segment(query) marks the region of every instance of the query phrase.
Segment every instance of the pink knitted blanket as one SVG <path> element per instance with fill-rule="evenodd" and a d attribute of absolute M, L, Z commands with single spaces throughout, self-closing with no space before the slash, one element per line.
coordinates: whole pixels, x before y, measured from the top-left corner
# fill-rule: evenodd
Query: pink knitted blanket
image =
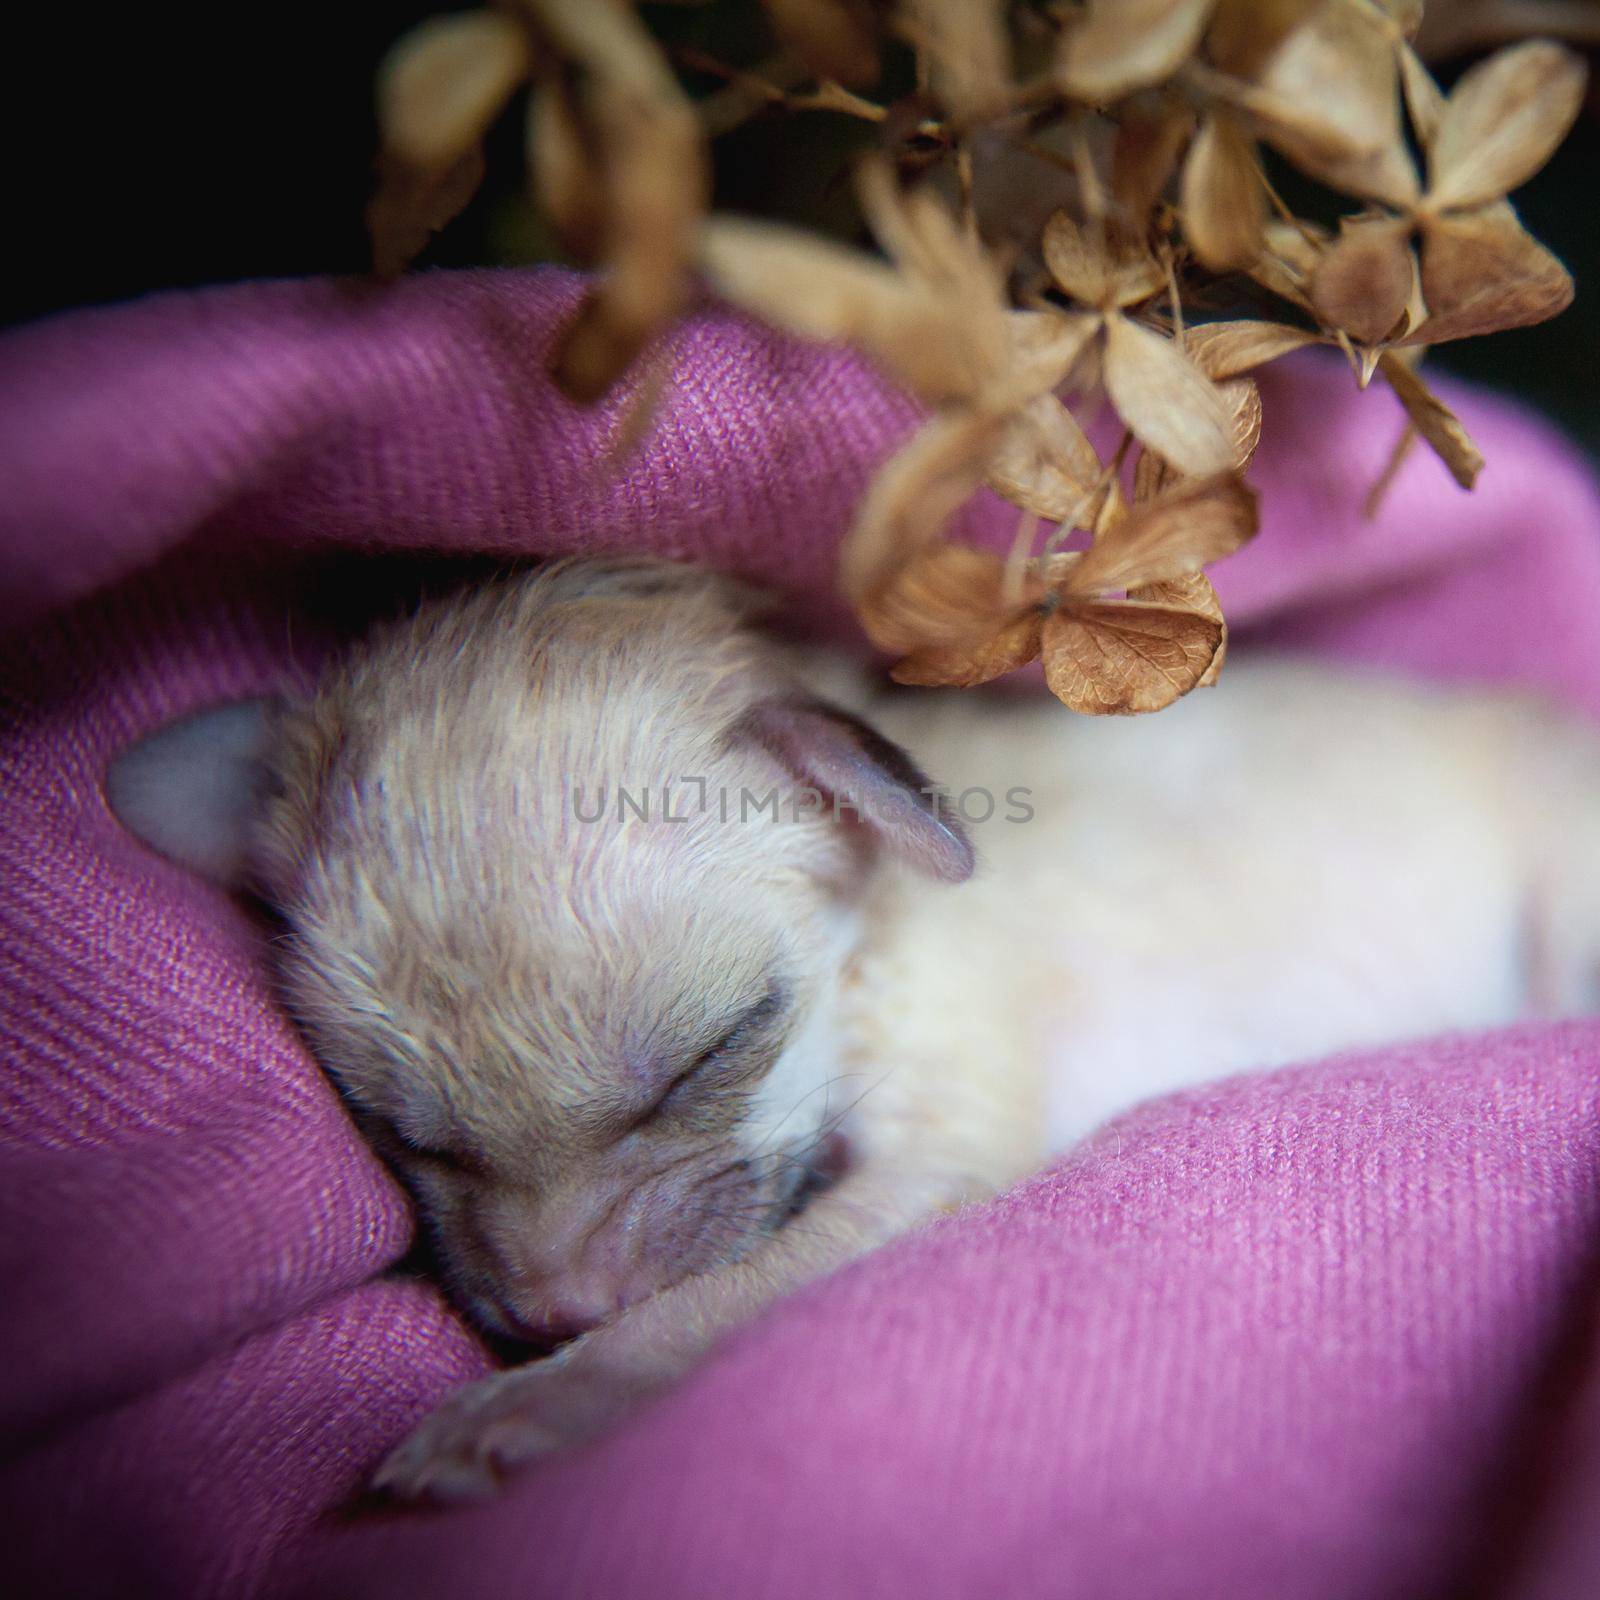
<path fill-rule="evenodd" d="M 708 312 L 680 335 L 670 407 L 642 450 L 613 471 L 602 448 L 615 418 L 572 411 L 540 376 L 540 354 L 578 293 L 562 275 L 425 275 L 386 293 L 335 283 L 264 285 L 154 301 L 37 324 L 0 345 L 0 716 L 0 1422 L 0 1572 L 30 1596 L 910 1596 L 1573 1597 L 1600 1592 L 1600 1372 L 1596 1372 L 1600 1023 L 1452 1038 L 1233 1083 L 1148 1107 L 1005 1199 L 935 1225 L 781 1307 L 621 1434 L 527 1476 L 493 1504 L 442 1514 L 374 1513 L 352 1503 L 369 1468 L 444 1391 L 489 1363 L 429 1284 L 391 1274 L 412 1234 L 409 1213 L 270 998 L 259 930 L 244 911 L 124 838 L 100 796 L 106 758 L 128 740 L 194 705 L 275 682 L 311 657 L 333 593 L 348 615 L 386 582 L 377 553 L 641 550 L 704 559 L 776 584 L 808 620 L 839 623 L 828 586 L 836 540 L 873 465 L 913 422 L 912 407 L 855 362 Z M 1600 713 L 1600 507 L 1586 469 L 1547 428 L 1488 396 L 1454 395 L 1491 464 L 1469 499 L 1418 451 L 1374 523 L 1354 510 L 1394 437 L 1395 409 L 1318 360 L 1268 376 L 1262 538 L 1217 574 L 1232 617 L 1251 636 L 1436 675 L 1527 681 Z"/>

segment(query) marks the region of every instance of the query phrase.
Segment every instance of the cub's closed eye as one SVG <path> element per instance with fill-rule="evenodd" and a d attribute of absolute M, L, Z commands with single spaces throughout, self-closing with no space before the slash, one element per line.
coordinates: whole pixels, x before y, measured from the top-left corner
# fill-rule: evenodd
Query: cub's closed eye
<path fill-rule="evenodd" d="M 466 1171 L 469 1167 L 468 1161 L 458 1152 L 437 1147 L 410 1145 L 408 1147 L 412 1154 L 434 1164 L 451 1170 Z"/>
<path fill-rule="evenodd" d="M 369 1133 L 380 1150 L 422 1160 L 438 1168 L 466 1173 L 472 1171 L 475 1164 L 470 1157 L 458 1150 L 439 1145 L 419 1142 L 406 1136 L 386 1118 L 369 1115 L 365 1120 Z"/>
<path fill-rule="evenodd" d="M 672 1112 L 695 1092 L 698 1086 L 715 1068 L 738 1060 L 740 1053 L 768 1033 L 787 1003 L 782 987 L 774 984 L 761 999 L 741 1013 L 718 1039 L 684 1066 L 668 1084 L 661 1094 L 638 1118 L 638 1125 L 643 1125 Z"/>

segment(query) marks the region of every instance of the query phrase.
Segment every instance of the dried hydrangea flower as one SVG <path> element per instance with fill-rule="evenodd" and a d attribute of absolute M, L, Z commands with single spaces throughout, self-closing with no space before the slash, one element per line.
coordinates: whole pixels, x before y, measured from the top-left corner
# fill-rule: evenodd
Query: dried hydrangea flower
<path fill-rule="evenodd" d="M 1553 316 L 1573 294 L 1567 271 L 1524 230 L 1506 196 L 1548 157 L 1576 115 L 1586 76 L 1579 58 L 1551 42 L 1518 43 L 1470 69 L 1445 97 L 1418 55 L 1421 0 L 1088 0 L 1024 7 L 993 0 L 761 0 L 771 48 L 754 66 L 680 55 L 726 84 L 696 106 L 629 0 L 504 0 L 499 7 L 429 22 L 399 43 L 379 78 L 382 183 L 370 215 L 378 264 L 395 271 L 473 192 L 487 128 L 528 82 L 528 167 L 542 208 L 570 252 L 601 272 L 555 354 L 555 376 L 582 400 L 606 392 L 687 305 L 694 263 L 725 297 L 797 335 L 853 343 L 929 407 L 927 421 L 873 478 L 840 551 L 840 584 L 875 639 L 898 655 L 897 675 L 920 682 L 980 683 L 1036 658 L 1064 702 L 1089 713 L 1150 710 L 1216 676 L 1227 631 L 1204 568 L 1254 532 L 1254 502 L 1240 480 L 1260 437 L 1262 400 L 1249 372 L 1312 344 L 1339 348 L 1363 388 L 1376 379 L 1399 398 L 1408 423 L 1368 503 L 1371 509 L 1418 437 L 1470 488 L 1484 462 L 1465 430 L 1417 370 L 1430 345 Z M 878 144 L 859 170 L 862 211 L 881 255 L 761 221 L 707 218 L 707 137 L 750 116 L 783 111 L 854 119 Z M 1024 513 L 1010 558 L 945 543 L 945 530 L 967 497 L 985 485 Z M 1268 146 L 1346 205 L 1336 229 L 1294 215 L 1268 180 L 1261 149 Z M 1104 463 L 1071 407 L 1105 396 L 1128 430 Z M 670 371 L 657 355 L 636 384 L 617 440 L 636 439 Z M 896 104 L 870 98 L 899 40 L 913 49 L 917 88 Z M 1472 3 L 1479 20 L 1549 10 L 1524 0 Z M 1427 159 L 1424 183 L 1409 149 L 1407 125 Z M 1085 552 L 1061 548 L 1076 529 L 1093 540 Z"/>
<path fill-rule="evenodd" d="M 1235 472 L 1210 478 L 1185 479 L 1106 520 L 1086 552 L 1069 552 L 1026 562 L 1016 583 L 1009 582 L 1004 560 L 988 552 L 946 544 L 923 551 L 862 613 L 869 635 L 882 647 L 904 653 L 891 670 L 897 681 L 926 685 L 974 686 L 1039 659 L 1052 692 L 1072 709 L 1100 714 L 1131 714 L 1157 710 L 1214 677 L 1227 636 L 1221 608 L 1202 568 L 1236 550 L 1257 531 L 1256 498 Z"/>
<path fill-rule="evenodd" d="M 1409 191 L 1390 200 L 1397 212 L 1349 221 L 1312 276 L 1311 301 L 1321 320 L 1370 343 L 1391 336 L 1406 311 L 1413 285 L 1412 237 L 1421 236 L 1420 288 L 1428 315 L 1419 325 L 1400 331 L 1400 343 L 1429 344 L 1546 319 L 1569 304 L 1573 287 L 1565 269 L 1522 228 L 1504 195 L 1541 167 L 1578 115 L 1587 76 L 1582 61 L 1560 45 L 1536 40 L 1501 52 L 1467 72 L 1446 100 L 1429 98 L 1425 72 L 1408 78 L 1408 91 L 1428 160 L 1428 184 L 1423 189 L 1408 161 Z"/>

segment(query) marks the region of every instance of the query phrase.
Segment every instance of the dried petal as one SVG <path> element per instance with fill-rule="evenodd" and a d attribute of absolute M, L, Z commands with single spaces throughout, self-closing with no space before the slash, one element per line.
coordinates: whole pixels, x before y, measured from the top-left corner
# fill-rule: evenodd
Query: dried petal
<path fill-rule="evenodd" d="M 864 213 L 883 249 L 907 274 L 948 293 L 968 299 L 973 305 L 1000 306 L 1003 275 L 982 247 L 958 222 L 930 185 L 901 191 L 889 160 L 871 157 L 860 165 L 858 186 Z"/>
<path fill-rule="evenodd" d="M 988 486 L 1015 504 L 1053 522 L 1081 518 L 1088 509 L 1103 468 L 1101 462 L 1075 418 L 1054 395 L 1043 394 L 1009 416 L 985 477 Z"/>
<path fill-rule="evenodd" d="M 1157 454 L 1147 448 L 1142 448 L 1135 466 L 1133 485 L 1133 503 L 1136 508 L 1152 500 L 1171 484 L 1179 480 L 1179 475 Z"/>
<path fill-rule="evenodd" d="M 873 258 L 792 228 L 738 219 L 716 217 L 701 229 L 701 260 L 715 287 L 729 300 L 779 326 L 806 337 L 854 342 L 880 361 L 920 397 L 931 403 L 970 397 L 981 375 L 969 325 L 956 305 Z"/>
<path fill-rule="evenodd" d="M 1136 714 L 1160 710 L 1198 685 L 1210 670 L 1223 643 L 1224 629 L 1221 621 L 1192 610 L 1136 601 L 1106 601 L 1060 607 L 1045 618 L 1040 649 L 1048 687 L 1070 708 L 1089 715 Z"/>
<path fill-rule="evenodd" d="M 1095 516 L 1093 525 L 1089 530 L 1094 539 L 1098 539 L 1125 520 L 1132 509 L 1118 481 L 1112 479 L 1107 486 L 1104 498 Z M 1059 552 L 1044 563 L 1045 569 L 1049 568 L 1051 562 L 1061 562 L 1070 559 L 1075 562 L 1081 560 L 1083 552 Z M 1056 577 L 1047 570 L 1046 575 L 1054 582 Z"/>
<path fill-rule="evenodd" d="M 1286 38 L 1324 4 L 1326 0 L 1220 0 L 1206 36 L 1206 53 L 1220 70 L 1240 79 L 1254 79 Z"/>
<path fill-rule="evenodd" d="M 1474 206 L 1500 198 L 1542 166 L 1570 128 L 1581 106 L 1588 72 L 1582 60 L 1570 50 L 1548 41 L 1534 40 L 1506 49 L 1471 69 L 1461 79 L 1450 96 L 1430 150 L 1430 204 L 1437 208 Z"/>
<path fill-rule="evenodd" d="M 1248 267 L 1261 252 L 1265 197 L 1255 166 L 1254 146 L 1234 116 L 1220 110 L 1205 117 L 1183 168 L 1182 201 L 1185 234 L 1203 264 L 1216 272 Z"/>
<path fill-rule="evenodd" d="M 515 19 L 500 12 L 483 10 L 435 18 L 416 26 L 392 47 L 379 69 L 376 90 L 377 111 L 383 147 L 397 162 L 419 173 L 438 173 L 452 168 L 474 150 L 533 67 L 527 32 Z"/>
<path fill-rule="evenodd" d="M 986 638 L 1020 607 L 1005 598 L 1005 562 L 992 552 L 961 544 L 937 543 L 921 551 L 891 576 L 859 609 L 859 617 L 869 637 L 882 649 L 905 653 L 927 645 L 972 644 Z M 1042 588 L 1036 585 L 1035 601 L 1042 596 Z"/>
<path fill-rule="evenodd" d="M 899 25 L 928 66 L 932 91 L 959 123 L 979 122 L 1005 111 L 1012 96 L 1009 42 L 998 0 L 898 0 Z"/>
<path fill-rule="evenodd" d="M 1524 230 L 1509 203 L 1503 202 L 1462 215 L 1423 219 L 1422 285 L 1429 318 L 1398 342 L 1405 344 L 1430 344 L 1542 322 L 1567 308 L 1573 297 L 1572 279 L 1560 262 Z"/>
<path fill-rule="evenodd" d="M 1264 250 L 1248 270 L 1250 278 L 1308 313 L 1311 309 L 1309 294 L 1310 278 L 1323 252 L 1322 231 L 1309 224 L 1301 224 L 1305 231 L 1285 223 L 1269 222 L 1264 232 Z"/>
<path fill-rule="evenodd" d="M 970 181 L 964 187 L 978 235 L 990 246 L 1013 260 L 1025 251 L 1033 251 L 1050 214 L 1077 199 L 1077 180 L 1051 152 L 1043 154 L 1039 146 L 1017 143 L 1015 124 L 999 121 L 974 128 L 965 141 L 964 151 L 970 166 Z"/>
<path fill-rule="evenodd" d="M 1402 43 L 1399 47 L 1398 56 L 1405 99 L 1413 127 L 1422 146 L 1427 150 L 1434 144 L 1445 110 L 1446 100 L 1431 74 L 1410 44 Z"/>
<path fill-rule="evenodd" d="M 775 36 L 814 76 L 861 89 L 877 80 L 879 67 L 876 33 L 871 12 L 858 0 L 761 0 Z"/>
<path fill-rule="evenodd" d="M 1143 237 L 1151 210 L 1166 189 L 1195 123 L 1192 111 L 1184 103 L 1168 99 L 1155 114 L 1144 114 L 1131 107 L 1119 120 L 1112 150 L 1112 188 L 1122 224 L 1130 236 Z"/>
<path fill-rule="evenodd" d="M 1470 490 L 1484 465 L 1483 458 L 1455 414 L 1436 397 L 1410 366 L 1395 353 L 1387 352 L 1379 359 L 1378 370 L 1393 389 L 1418 432 L 1436 452 L 1461 487 Z"/>
<path fill-rule="evenodd" d="M 946 522 L 981 484 L 984 469 L 998 439 L 1000 423 L 992 417 L 958 412 L 932 418 L 878 473 L 868 489 L 841 552 L 840 579 L 843 592 L 859 612 L 868 610 L 897 571 L 938 538 Z"/>
<path fill-rule="evenodd" d="M 1374 150 L 1399 138 L 1395 56 L 1384 26 L 1365 7 L 1348 0 L 1327 0 L 1305 24 L 1290 32 L 1259 79 L 1261 88 L 1282 103 L 1299 133 L 1331 155 L 1341 149 L 1348 154 Z"/>
<path fill-rule="evenodd" d="M 1056 80 L 1067 95 L 1099 104 L 1168 78 L 1195 49 L 1215 0 L 1090 0 L 1087 13 L 1065 36 L 1056 71 Z"/>
<path fill-rule="evenodd" d="M 1011 350 L 1009 373 L 1017 392 L 1030 396 L 1054 390 L 1070 380 L 1086 346 L 1100 327 L 1098 316 L 1045 311 L 1012 311 L 1005 316 Z"/>
<path fill-rule="evenodd" d="M 1382 203 L 1402 211 L 1414 205 L 1421 192 L 1415 165 L 1408 151 L 1398 140 L 1395 144 L 1384 146 L 1372 154 L 1348 161 L 1337 161 L 1306 166 L 1307 172 L 1341 192 Z"/>
<path fill-rule="evenodd" d="M 1233 463 L 1234 447 L 1227 406 L 1219 391 L 1172 342 L 1118 314 L 1106 320 L 1105 384 L 1111 400 L 1128 428 L 1146 445 L 1154 449 L 1185 474 L 1201 476 L 1227 470 Z"/>
<path fill-rule="evenodd" d="M 1354 0 L 1327 0 L 1310 21 L 1292 33 L 1273 57 L 1249 102 L 1267 137 L 1308 174 L 1340 190 L 1400 207 L 1415 199 L 1419 185 L 1401 133 L 1395 52 L 1386 23 Z"/>
<path fill-rule="evenodd" d="M 1394 20 L 1402 42 L 1411 40 L 1416 34 L 1422 20 L 1425 0 L 1374 0 L 1381 10 Z"/>
<path fill-rule="evenodd" d="M 1320 335 L 1283 324 L 1245 320 L 1199 324 L 1186 331 L 1185 349 L 1195 364 L 1206 376 L 1219 381 L 1247 372 L 1278 358 L 1321 341 Z"/>
<path fill-rule="evenodd" d="M 1056 212 L 1045 227 L 1041 242 L 1045 263 L 1059 287 L 1072 298 L 1097 309 L 1127 306 L 1151 297 L 1165 285 L 1165 272 L 1141 240 L 1124 242 L 1108 240 L 1102 231 L 1081 228 L 1067 212 Z"/>
<path fill-rule="evenodd" d="M 565 247 L 580 260 L 592 260 L 602 248 L 605 234 L 604 180 L 587 141 L 569 89 L 561 80 L 538 85 L 530 98 L 527 149 L 528 166 L 538 200 Z"/>
<path fill-rule="evenodd" d="M 1600 44 L 1600 17 L 1592 0 L 1441 0 L 1429 0 L 1423 20 L 1415 35 L 1418 50 L 1429 60 L 1448 60 L 1534 34 L 1563 38 L 1581 47 L 1592 48 Z M 1410 0 L 1415 9 L 1422 10 L 1423 0 Z"/>
<path fill-rule="evenodd" d="M 427 175 L 389 161 L 381 161 L 379 186 L 367 208 L 365 221 L 372 244 L 374 272 L 381 278 L 396 278 L 426 245 L 430 237 L 467 206 L 482 181 L 485 165 L 481 150 L 474 149 L 444 173 Z"/>
<path fill-rule="evenodd" d="M 1241 471 L 1248 467 L 1259 445 L 1263 421 L 1263 408 L 1258 386 L 1250 378 L 1241 376 L 1224 381 L 1219 386 L 1228 405 L 1235 450 L 1234 466 Z"/>
<path fill-rule="evenodd" d="M 1228 630 L 1215 589 L 1204 573 L 1195 573 L 1188 577 L 1165 583 L 1148 585 L 1129 593 L 1128 598 L 1164 605 L 1176 610 L 1188 611 L 1210 619 L 1221 625 L 1221 638 L 1210 666 L 1200 679 L 1196 687 L 1210 687 L 1217 681 L 1224 662 L 1228 637 Z"/>
<path fill-rule="evenodd" d="M 581 70 L 580 110 L 606 181 L 605 273 L 575 320 L 567 327 L 552 357 L 553 376 L 570 396 L 589 401 L 604 393 L 652 337 L 685 307 L 689 292 L 689 266 L 709 187 L 708 163 L 697 116 L 661 52 L 631 7 L 611 3 L 574 5 L 568 0 L 524 0 L 555 47 Z"/>
<path fill-rule="evenodd" d="M 1311 279 L 1311 301 L 1319 318 L 1330 327 L 1338 328 L 1365 342 L 1376 343 L 1388 337 L 1404 313 L 1412 291 L 1414 269 L 1409 244 L 1410 222 L 1388 218 L 1343 223 L 1340 239 L 1325 253 Z"/>
<path fill-rule="evenodd" d="M 1039 610 L 1033 609 L 1000 626 L 994 633 L 970 645 L 928 645 L 914 650 L 892 666 L 890 676 L 902 684 L 942 687 L 971 687 L 991 681 L 1034 661 L 1040 654 L 1043 620 Z"/>
<path fill-rule="evenodd" d="M 1286 264 L 1291 270 L 1307 281 L 1333 236 L 1327 229 L 1302 219 L 1292 222 L 1277 220 L 1269 222 L 1265 230 L 1265 241 L 1267 249 Z"/>
<path fill-rule="evenodd" d="M 377 274 L 396 277 L 435 233 L 464 208 L 483 179 L 482 137 L 533 68 L 527 33 L 515 20 L 498 12 L 478 11 L 429 20 L 410 31 L 392 48 L 378 71 L 376 98 L 381 144 L 379 185 L 365 215 Z"/>
<path fill-rule="evenodd" d="M 1116 592 L 1186 577 L 1234 552 L 1257 532 L 1256 495 L 1235 472 L 1204 479 L 1183 479 L 1152 501 L 1134 508 L 1122 522 L 1107 531 L 1065 576 L 1060 586 L 1063 595 L 1080 597 Z"/>

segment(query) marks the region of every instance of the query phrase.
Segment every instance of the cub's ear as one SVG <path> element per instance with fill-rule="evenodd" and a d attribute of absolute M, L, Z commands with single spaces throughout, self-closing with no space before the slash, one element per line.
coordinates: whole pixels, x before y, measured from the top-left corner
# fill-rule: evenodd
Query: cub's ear
<path fill-rule="evenodd" d="M 933 783 L 905 751 L 859 718 L 822 700 L 801 699 L 762 703 L 743 714 L 733 736 L 750 741 L 774 758 L 796 783 L 819 793 L 842 817 L 858 822 L 892 853 L 928 875 L 954 884 L 967 880 L 975 869 L 975 851 L 961 823 L 940 800 Z"/>
<path fill-rule="evenodd" d="M 112 811 L 128 830 L 162 855 L 228 888 L 241 888 L 246 878 L 250 831 L 268 782 L 266 758 L 274 700 L 266 697 L 218 705 L 187 716 L 146 737 L 113 759 L 106 776 L 106 795 Z"/>

